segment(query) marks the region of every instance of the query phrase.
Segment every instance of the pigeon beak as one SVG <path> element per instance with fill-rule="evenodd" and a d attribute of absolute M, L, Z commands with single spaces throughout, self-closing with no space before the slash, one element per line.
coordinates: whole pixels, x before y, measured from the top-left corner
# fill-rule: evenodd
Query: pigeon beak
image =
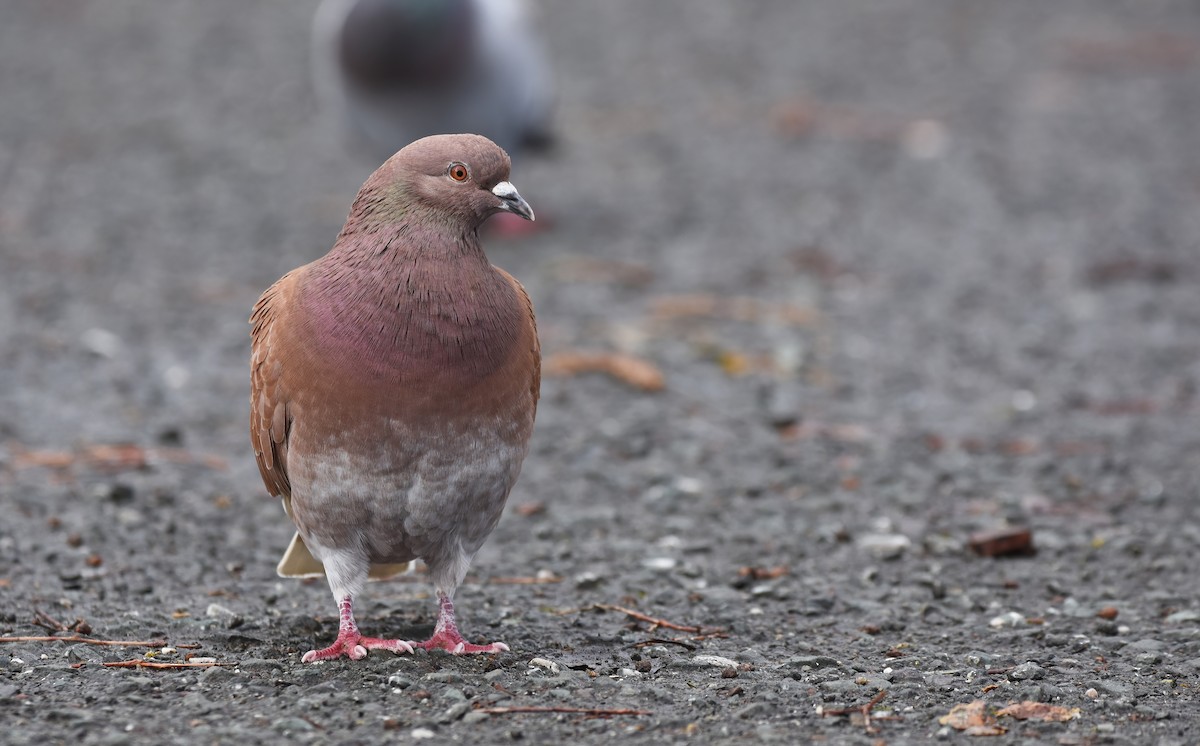
<path fill-rule="evenodd" d="M 500 209 L 512 213 L 530 221 L 535 221 L 533 210 L 509 181 L 501 181 L 491 191 L 501 200 Z"/>

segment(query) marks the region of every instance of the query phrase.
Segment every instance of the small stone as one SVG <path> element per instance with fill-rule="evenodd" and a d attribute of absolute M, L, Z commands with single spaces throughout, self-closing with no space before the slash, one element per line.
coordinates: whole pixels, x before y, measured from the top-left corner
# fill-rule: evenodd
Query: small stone
<path fill-rule="evenodd" d="M 241 615 L 226 607 L 212 602 L 206 609 L 206 616 L 211 618 L 223 620 L 228 629 L 233 629 L 244 624 L 244 619 Z"/>
<path fill-rule="evenodd" d="M 408 689 L 415 683 L 412 678 L 399 674 L 393 674 L 387 679 L 387 684 L 391 687 L 399 689 Z"/>
<path fill-rule="evenodd" d="M 227 681 L 234 678 L 234 672 L 227 667 L 219 666 L 213 666 L 204 670 L 200 677 L 202 682 L 209 684 L 213 684 Z"/>
<path fill-rule="evenodd" d="M 647 558 L 641 564 L 648 569 L 660 571 L 668 571 L 674 569 L 678 563 L 676 559 L 669 557 L 657 557 L 653 558 Z"/>
<path fill-rule="evenodd" d="M 288 733 L 305 732 L 314 730 L 314 726 L 306 720 L 299 718 L 293 717 L 291 718 L 281 718 L 272 722 L 272 729 L 284 733 Z"/>
<path fill-rule="evenodd" d="M 1094 700 L 1100 696 L 1098 691 L 1094 688 L 1089 688 L 1084 692 L 1084 696 Z"/>
<path fill-rule="evenodd" d="M 1136 651 L 1161 652 L 1168 646 L 1161 641 L 1149 638 L 1146 638 L 1129 643 L 1125 648 L 1131 652 Z"/>
<path fill-rule="evenodd" d="M 470 702 L 462 701 L 454 704 L 447 708 L 438 719 L 438 723 L 448 724 L 456 721 L 462 718 L 471 708 Z"/>
<path fill-rule="evenodd" d="M 1123 697 L 1132 694 L 1132 686 L 1128 684 L 1110 679 L 1100 682 L 1097 686 L 1098 689 L 1114 697 Z"/>
<path fill-rule="evenodd" d="M 599 587 L 604 581 L 604 577 L 594 572 L 589 571 L 578 574 L 574 579 L 576 590 L 589 590 Z"/>
<path fill-rule="evenodd" d="M 993 657 L 989 654 L 976 651 L 967 654 L 964 658 L 964 662 L 968 665 L 974 667 L 990 667 Z"/>
<path fill-rule="evenodd" d="M 546 670 L 553 674 L 559 673 L 560 669 L 559 665 L 555 662 L 545 658 L 535 657 L 529 661 L 529 665 Z"/>
<path fill-rule="evenodd" d="M 1188 610 L 1181 610 L 1173 613 L 1165 617 L 1164 621 L 1169 624 L 1193 623 L 1200 622 L 1200 611 Z"/>
<path fill-rule="evenodd" d="M 1117 608 L 1109 606 L 1110 607 L 1105 607 L 1096 612 L 1097 617 L 1108 620 L 1115 620 L 1119 613 Z"/>
<path fill-rule="evenodd" d="M 410 737 L 414 739 L 427 739 L 434 738 L 436 734 L 434 731 L 428 728 L 418 727 L 410 731 Z"/>
<path fill-rule="evenodd" d="M 738 663 L 731 659 L 725 657 L 714 655 L 696 655 L 690 660 L 697 665 L 723 668 L 732 668 L 736 670 Z"/>
<path fill-rule="evenodd" d="M 857 540 L 858 547 L 876 558 L 882 560 L 897 560 L 911 547 L 911 541 L 908 537 L 901 534 L 865 534 Z"/>
<path fill-rule="evenodd" d="M 765 702 L 753 702 L 739 709 L 734 712 L 734 717 L 745 720 L 757 720 L 767 713 L 768 708 Z"/>
<path fill-rule="evenodd" d="M 488 718 L 490 714 L 476 710 L 472 710 L 464 714 L 462 718 L 462 723 L 477 723 Z"/>
<path fill-rule="evenodd" d="M 856 681 L 847 679 L 835 679 L 830 681 L 821 682 L 819 686 L 822 690 L 830 693 L 848 696 L 853 696 L 857 694 L 861 688 Z"/>
<path fill-rule="evenodd" d="M 258 658 L 252 658 L 244 660 L 237 665 L 241 670 L 254 671 L 270 671 L 282 668 L 282 664 L 279 660 Z"/>
<path fill-rule="evenodd" d="M 1010 611 L 993 618 L 989 622 L 989 626 L 995 629 L 1012 628 L 1025 624 L 1026 620 L 1024 616 L 1014 611 Z"/>
<path fill-rule="evenodd" d="M 425 681 L 448 684 L 455 684 L 462 683 L 463 679 L 459 673 L 452 671 L 435 671 L 426 674 L 421 678 Z"/>
<path fill-rule="evenodd" d="M 790 668 L 801 670 L 805 669 L 838 668 L 842 667 L 840 663 L 835 659 L 828 656 L 813 655 L 809 656 L 794 656 L 783 664 Z"/>
<path fill-rule="evenodd" d="M 1015 667 L 1008 673 L 1008 678 L 1013 681 L 1021 681 L 1044 678 L 1046 670 L 1036 663 L 1032 662 L 1026 662 Z"/>

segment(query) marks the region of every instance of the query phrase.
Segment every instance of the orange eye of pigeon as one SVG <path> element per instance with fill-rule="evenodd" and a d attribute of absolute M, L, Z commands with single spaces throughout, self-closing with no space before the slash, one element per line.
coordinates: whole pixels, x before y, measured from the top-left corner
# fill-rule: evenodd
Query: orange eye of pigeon
<path fill-rule="evenodd" d="M 449 168 L 448 173 L 452 179 L 458 182 L 466 181 L 469 175 L 467 168 L 462 163 L 454 163 Z"/>

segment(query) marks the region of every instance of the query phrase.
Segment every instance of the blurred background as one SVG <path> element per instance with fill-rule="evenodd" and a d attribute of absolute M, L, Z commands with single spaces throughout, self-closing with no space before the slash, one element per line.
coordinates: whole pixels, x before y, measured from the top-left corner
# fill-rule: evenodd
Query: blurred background
<path fill-rule="evenodd" d="M 545 56 L 548 149 L 513 146 L 513 180 L 545 226 L 530 236 L 489 235 L 488 256 L 524 282 L 537 306 L 547 370 L 534 448 L 512 500 L 529 512 L 507 515 L 476 567 L 516 556 L 525 565 L 632 578 L 649 545 L 722 575 L 734 564 L 818 563 L 832 574 L 871 560 L 872 545 L 940 551 L 979 527 L 1032 524 L 1050 565 L 1096 544 L 1151 546 L 1157 560 L 1194 551 L 1200 433 L 1195 426 L 1200 307 L 1200 16 L 1190 0 L 896 0 L 892 2 L 668 0 L 559 3 L 530 2 L 526 32 Z M 36 587 L 53 596 L 68 582 L 45 570 L 128 545 L 167 559 L 157 571 L 132 558 L 103 588 L 150 587 L 163 608 L 191 603 L 190 592 L 244 570 L 246 583 L 265 583 L 290 530 L 259 482 L 247 438 L 249 308 L 271 281 L 328 250 L 359 185 L 379 162 L 321 102 L 313 82 L 313 1 L 10 0 L 0 23 L 0 496 L 14 522 L 0 525 L 4 605 Z M 1129 553 L 1090 578 L 1126 592 L 1195 587 L 1187 568 Z M 76 554 L 50 552 L 53 516 L 81 535 Z M 794 578 L 803 596 L 826 581 Z M 76 603 L 104 605 L 83 586 Z"/>

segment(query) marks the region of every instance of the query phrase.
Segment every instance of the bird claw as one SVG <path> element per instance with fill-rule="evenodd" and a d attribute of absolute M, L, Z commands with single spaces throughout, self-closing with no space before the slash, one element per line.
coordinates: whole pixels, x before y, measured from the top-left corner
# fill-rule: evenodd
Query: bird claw
<path fill-rule="evenodd" d="M 423 642 L 413 641 L 408 644 L 415 648 L 422 648 L 428 651 L 437 650 L 443 650 L 452 655 L 485 654 L 493 654 L 509 651 L 509 646 L 502 642 L 495 642 L 485 645 L 470 644 L 461 638 L 440 633 Z"/>
<path fill-rule="evenodd" d="M 368 651 L 376 649 L 389 650 L 395 653 L 413 653 L 413 648 L 409 643 L 403 640 L 393 640 L 378 638 L 361 637 L 362 636 L 341 636 L 328 648 L 317 650 L 310 650 L 303 655 L 302 662 L 307 663 L 336 659 L 345 656 L 352 660 L 361 660 L 368 655 Z"/>

